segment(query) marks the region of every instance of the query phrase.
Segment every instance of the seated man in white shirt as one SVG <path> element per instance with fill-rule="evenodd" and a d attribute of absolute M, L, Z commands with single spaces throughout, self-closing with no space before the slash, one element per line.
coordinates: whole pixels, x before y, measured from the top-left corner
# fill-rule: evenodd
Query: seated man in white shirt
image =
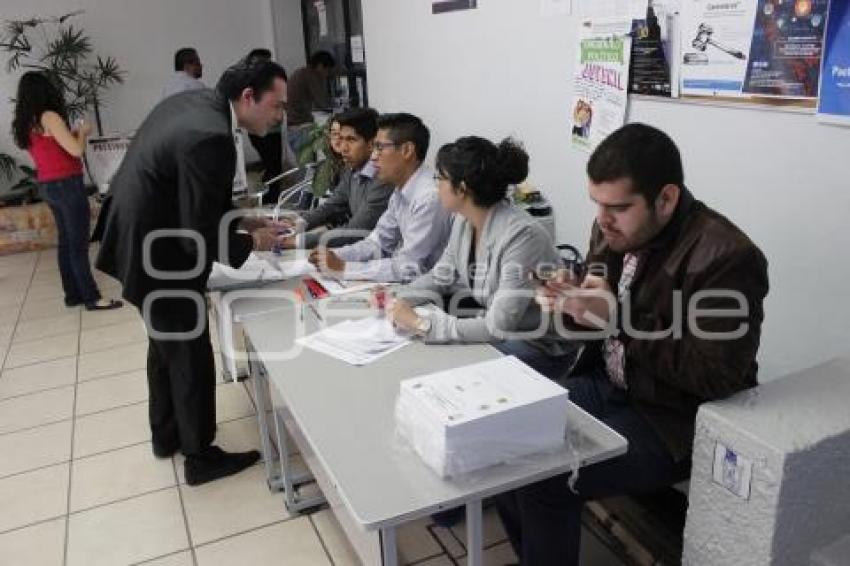
<path fill-rule="evenodd" d="M 395 188 L 384 213 L 368 237 L 356 243 L 331 250 L 320 246 L 311 252 L 310 259 L 322 272 L 345 279 L 368 280 L 383 282 L 408 282 L 429 271 L 440 257 L 446 245 L 451 227 L 451 215 L 440 205 L 432 168 L 422 165 L 428 150 L 430 135 L 428 129 L 418 117 L 404 113 L 382 115 L 378 121 L 378 132 L 375 138 L 371 159 L 380 180 L 392 184 Z"/>
<path fill-rule="evenodd" d="M 202 77 L 203 67 L 196 49 L 191 47 L 185 47 L 180 49 L 175 53 L 174 60 L 174 66 L 175 72 L 168 80 L 164 86 L 161 95 L 161 100 L 178 93 L 192 90 L 208 88 L 200 79 Z"/>

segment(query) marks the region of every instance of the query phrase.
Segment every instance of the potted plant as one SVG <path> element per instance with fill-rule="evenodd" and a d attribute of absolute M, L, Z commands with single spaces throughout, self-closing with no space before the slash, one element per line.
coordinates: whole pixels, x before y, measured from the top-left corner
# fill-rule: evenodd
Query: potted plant
<path fill-rule="evenodd" d="M 6 70 L 11 73 L 20 69 L 42 71 L 52 78 L 64 94 L 70 119 L 83 115 L 89 108 L 94 112 L 98 135 L 104 135 L 100 111 L 103 104 L 103 91 L 115 84 L 123 83 L 126 74 L 112 57 L 104 57 L 93 52 L 91 38 L 82 30 L 67 21 L 83 12 L 75 11 L 56 17 L 35 17 L 24 20 L 3 20 L 0 32 L 0 51 L 7 53 Z"/>

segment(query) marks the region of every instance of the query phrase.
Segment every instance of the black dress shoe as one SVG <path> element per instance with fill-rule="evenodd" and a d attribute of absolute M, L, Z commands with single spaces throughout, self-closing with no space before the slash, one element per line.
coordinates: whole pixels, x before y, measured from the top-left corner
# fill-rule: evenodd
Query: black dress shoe
<path fill-rule="evenodd" d="M 259 452 L 255 450 L 238 453 L 228 453 L 216 446 L 210 446 L 202 454 L 187 456 L 185 466 L 185 478 L 188 485 L 195 486 L 235 474 L 255 464 L 260 458 Z"/>
<path fill-rule="evenodd" d="M 98 304 L 97 302 L 89 303 L 85 305 L 86 310 L 90 311 L 109 310 L 120 308 L 123 306 L 123 302 L 119 300 L 111 300 L 107 303 L 103 304 Z"/>

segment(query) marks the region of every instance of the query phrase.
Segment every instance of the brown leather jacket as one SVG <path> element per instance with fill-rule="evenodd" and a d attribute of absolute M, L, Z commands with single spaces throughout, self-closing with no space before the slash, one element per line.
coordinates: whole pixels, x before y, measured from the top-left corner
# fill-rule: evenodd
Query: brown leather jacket
<path fill-rule="evenodd" d="M 756 384 L 757 364 L 756 359 L 763 316 L 763 301 L 768 291 L 767 260 L 751 240 L 726 218 L 709 208 L 684 189 L 672 221 L 644 248 L 631 288 L 631 303 L 628 314 L 618 308 L 618 329 L 625 344 L 628 396 L 634 406 L 655 429 L 677 461 L 690 458 L 697 408 L 702 402 L 723 398 Z M 689 305 L 695 294 L 709 290 L 728 290 L 740 292 L 748 305 L 748 314 L 732 316 L 715 313 L 714 317 L 697 317 L 694 324 L 689 324 Z M 588 258 L 592 271 L 603 269 L 611 288 L 616 291 L 622 270 L 623 254 L 612 251 L 605 242 L 598 228 L 594 225 Z M 659 331 L 671 328 L 675 303 L 682 304 L 681 335 L 648 340 L 622 331 L 630 315 L 631 328 L 641 331 Z M 601 341 L 589 343 L 571 374 L 575 375 L 604 366 L 601 355 Z M 738 309 L 740 302 L 725 297 L 703 298 L 696 305 L 701 309 Z M 718 333 L 741 329 L 742 336 L 732 339 L 716 340 L 693 335 L 695 331 Z"/>

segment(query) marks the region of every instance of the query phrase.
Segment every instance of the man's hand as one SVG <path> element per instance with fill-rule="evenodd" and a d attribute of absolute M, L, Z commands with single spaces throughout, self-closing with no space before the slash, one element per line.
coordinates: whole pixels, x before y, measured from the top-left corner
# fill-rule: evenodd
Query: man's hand
<path fill-rule="evenodd" d="M 309 261 L 317 267 L 322 272 L 334 274 L 342 274 L 345 269 L 345 261 L 341 260 L 334 252 L 324 247 L 317 247 L 309 254 Z"/>
<path fill-rule="evenodd" d="M 409 304 L 404 299 L 390 299 L 386 308 L 387 317 L 394 326 L 402 330 L 409 331 L 416 331 L 419 316 Z"/>
<path fill-rule="evenodd" d="M 251 235 L 253 239 L 253 249 L 256 251 L 269 251 L 279 246 L 283 237 L 278 235 L 277 231 L 269 228 L 260 228 L 252 231 Z"/>
<path fill-rule="evenodd" d="M 571 316 L 577 324 L 592 328 L 604 328 L 611 315 L 610 306 L 616 307 L 616 298 L 613 294 L 610 287 L 604 278 L 592 275 L 587 275 L 579 286 L 574 286 L 574 280 L 569 279 L 565 271 L 557 277 L 548 281 L 537 290 L 536 301 L 544 311 L 562 313 Z"/>

